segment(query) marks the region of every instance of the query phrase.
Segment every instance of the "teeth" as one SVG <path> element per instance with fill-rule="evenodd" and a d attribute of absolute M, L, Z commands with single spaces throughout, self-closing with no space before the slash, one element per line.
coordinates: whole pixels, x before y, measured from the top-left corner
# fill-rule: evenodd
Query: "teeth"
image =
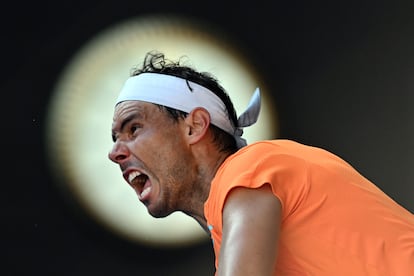
<path fill-rule="evenodd" d="M 135 171 L 131 173 L 130 173 L 128 177 L 129 184 L 130 183 L 134 180 L 134 179 L 140 175 L 141 175 L 141 173 L 136 171 Z"/>
<path fill-rule="evenodd" d="M 150 192 L 151 188 L 152 187 L 148 187 L 144 189 L 140 195 L 140 198 L 143 198 L 145 196 Z"/>

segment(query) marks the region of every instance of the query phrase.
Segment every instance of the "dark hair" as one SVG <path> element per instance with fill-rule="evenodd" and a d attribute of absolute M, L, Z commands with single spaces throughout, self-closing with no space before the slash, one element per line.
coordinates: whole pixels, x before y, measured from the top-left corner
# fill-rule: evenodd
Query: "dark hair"
<path fill-rule="evenodd" d="M 237 126 L 237 115 L 232 102 L 229 96 L 223 87 L 219 84 L 217 79 L 208 72 L 199 72 L 188 66 L 182 64 L 182 60 L 174 61 L 166 59 L 164 54 L 157 51 L 151 51 L 146 54 L 141 68 L 134 68 L 131 75 L 133 76 L 148 72 L 171 75 L 182 78 L 200 85 L 208 89 L 217 95 L 222 101 L 225 104 L 228 116 L 233 125 Z M 220 151 L 232 153 L 238 150 L 235 138 L 230 134 L 223 130 L 211 124 L 209 125 L 213 135 L 213 141 Z M 162 110 L 166 111 L 175 122 L 186 117 L 188 113 L 178 110 L 157 104 Z"/>

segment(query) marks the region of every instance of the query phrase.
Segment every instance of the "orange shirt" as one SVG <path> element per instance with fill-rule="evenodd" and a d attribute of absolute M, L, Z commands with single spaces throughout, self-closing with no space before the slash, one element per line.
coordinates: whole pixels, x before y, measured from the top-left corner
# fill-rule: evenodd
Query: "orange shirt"
<path fill-rule="evenodd" d="M 222 235 L 222 212 L 226 197 L 231 189 L 239 186 L 256 188 L 270 182 L 274 194 L 282 203 L 282 222 L 275 275 L 360 276 L 380 276 L 384 275 L 407 276 L 414 276 L 414 215 L 398 204 L 341 158 L 322 149 L 304 145 L 288 140 L 272 140 L 259 142 L 246 146 L 230 157 L 221 165 L 212 183 L 209 197 L 205 204 L 205 213 L 213 242 L 217 269 Z"/>

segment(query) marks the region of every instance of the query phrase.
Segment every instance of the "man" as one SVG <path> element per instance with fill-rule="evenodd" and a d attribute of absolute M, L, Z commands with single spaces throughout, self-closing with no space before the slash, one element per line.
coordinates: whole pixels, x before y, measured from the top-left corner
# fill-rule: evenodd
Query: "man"
<path fill-rule="evenodd" d="M 136 70 L 126 82 L 120 93 L 115 107 L 112 130 L 114 145 L 108 157 L 120 166 L 124 177 L 134 190 L 151 215 L 158 218 L 164 217 L 176 211 L 181 211 L 195 219 L 211 236 L 216 257 L 216 275 L 336 275 L 385 275 L 414 276 L 414 216 L 360 174 L 349 164 L 335 155 L 322 149 L 287 140 L 276 140 L 262 141 L 247 145 L 242 137 L 243 129 L 256 121 L 260 108 L 260 93 L 256 91 L 247 110 L 238 118 L 231 101 L 225 91 L 211 75 L 198 72 L 179 63 L 166 60 L 163 54 L 154 52 L 147 54 L 142 67 Z"/>

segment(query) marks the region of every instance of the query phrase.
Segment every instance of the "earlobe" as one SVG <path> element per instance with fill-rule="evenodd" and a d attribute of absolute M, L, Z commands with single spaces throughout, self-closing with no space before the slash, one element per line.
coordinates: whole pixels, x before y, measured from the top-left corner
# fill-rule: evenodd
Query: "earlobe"
<path fill-rule="evenodd" d="M 191 111 L 185 119 L 188 126 L 189 127 L 188 134 L 189 143 L 194 144 L 201 140 L 205 135 L 210 124 L 210 115 L 208 111 L 206 109 L 202 108 L 195 108 L 195 109 Z"/>

